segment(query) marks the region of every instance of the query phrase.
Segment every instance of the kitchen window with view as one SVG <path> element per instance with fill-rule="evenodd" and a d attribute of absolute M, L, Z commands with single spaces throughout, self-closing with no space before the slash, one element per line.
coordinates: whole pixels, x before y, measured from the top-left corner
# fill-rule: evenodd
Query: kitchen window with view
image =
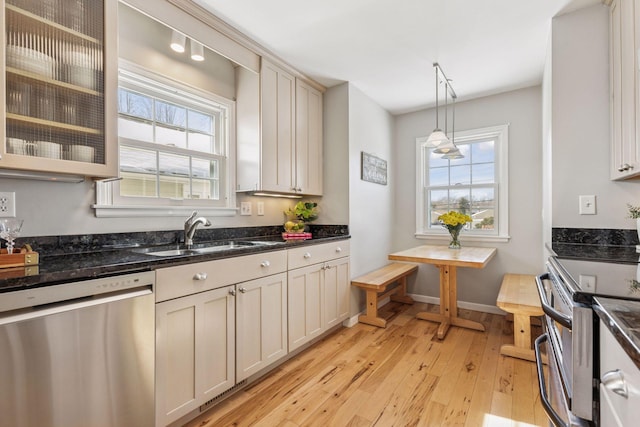
<path fill-rule="evenodd" d="M 438 216 L 452 210 L 467 214 L 472 218 L 472 222 L 466 225 L 462 235 L 469 240 L 506 241 L 508 237 L 508 170 L 507 166 L 508 132 L 508 125 L 459 132 L 455 133 L 455 143 L 465 157 L 458 159 L 445 159 L 442 154 L 433 153 L 434 149 L 426 146 L 427 137 L 416 138 L 417 182 L 416 237 L 436 237 L 449 238 L 448 233 L 438 221 Z"/>
<path fill-rule="evenodd" d="M 113 204 L 121 206 L 134 205 L 152 208 L 162 206 L 179 206 L 203 210 L 207 208 L 231 208 L 231 183 L 229 178 L 233 169 L 230 131 L 233 117 L 233 102 L 214 95 L 206 93 L 158 76 L 149 76 L 121 70 L 119 75 L 118 110 L 119 160 L 120 180 L 113 185 L 112 192 Z"/>

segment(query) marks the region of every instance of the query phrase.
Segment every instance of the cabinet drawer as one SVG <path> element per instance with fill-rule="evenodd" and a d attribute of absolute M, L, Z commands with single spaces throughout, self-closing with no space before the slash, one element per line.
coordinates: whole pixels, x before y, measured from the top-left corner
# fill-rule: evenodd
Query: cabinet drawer
<path fill-rule="evenodd" d="M 348 239 L 334 242 L 316 245 L 302 247 L 288 250 L 288 266 L 289 270 L 315 264 L 350 255 L 349 250 L 350 249 Z"/>
<path fill-rule="evenodd" d="M 275 251 L 204 262 L 165 268 L 156 270 L 156 302 L 162 301 L 254 279 L 286 271 L 287 267 L 287 256 L 286 251 Z"/>

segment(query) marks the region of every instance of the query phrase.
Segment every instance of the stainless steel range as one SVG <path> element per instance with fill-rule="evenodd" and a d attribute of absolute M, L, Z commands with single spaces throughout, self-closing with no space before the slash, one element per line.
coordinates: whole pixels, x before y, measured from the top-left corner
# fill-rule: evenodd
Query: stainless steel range
<path fill-rule="evenodd" d="M 592 260 L 562 259 L 555 253 L 547 259 L 547 272 L 537 277 L 538 289 L 545 314 L 543 324 L 544 334 L 536 340 L 536 355 L 542 403 L 553 426 L 599 426 L 599 378 L 597 317 L 593 311 L 593 296 L 605 296 L 623 299 L 640 300 L 640 274 L 637 254 L 632 250 L 623 249 L 613 253 L 590 253 Z M 548 360 L 547 364 L 543 365 L 543 360 Z"/>

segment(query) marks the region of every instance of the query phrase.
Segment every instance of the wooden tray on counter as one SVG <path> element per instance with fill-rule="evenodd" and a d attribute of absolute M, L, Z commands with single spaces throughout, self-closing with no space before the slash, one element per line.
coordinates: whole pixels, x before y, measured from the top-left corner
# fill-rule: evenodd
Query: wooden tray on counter
<path fill-rule="evenodd" d="M 9 255 L 6 248 L 0 249 L 0 269 L 6 268 L 19 267 L 38 265 L 39 261 L 39 254 L 31 250 L 31 248 L 26 246 L 20 249 L 14 249 L 12 254 Z"/>

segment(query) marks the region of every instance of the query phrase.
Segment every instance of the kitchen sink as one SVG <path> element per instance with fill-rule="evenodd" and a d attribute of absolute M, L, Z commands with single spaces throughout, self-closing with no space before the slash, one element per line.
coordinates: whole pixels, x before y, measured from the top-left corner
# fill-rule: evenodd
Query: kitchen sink
<path fill-rule="evenodd" d="M 165 247 L 154 247 L 137 249 L 133 249 L 134 252 L 141 253 L 148 255 L 162 257 L 193 255 L 199 255 L 232 250 L 244 249 L 252 247 L 265 246 L 271 246 L 280 243 L 275 241 L 226 241 L 207 244 L 199 244 L 189 248 L 176 247 L 172 248 Z"/>

